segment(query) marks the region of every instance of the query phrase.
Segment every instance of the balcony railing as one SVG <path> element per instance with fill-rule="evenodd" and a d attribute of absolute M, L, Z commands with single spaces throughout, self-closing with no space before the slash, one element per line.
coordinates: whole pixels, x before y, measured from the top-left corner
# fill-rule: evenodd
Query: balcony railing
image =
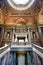
<path fill-rule="evenodd" d="M 1 47 L 0 50 L 0 57 L 1 59 L 4 55 L 8 54 L 6 53 L 10 51 L 10 45 L 6 45 L 8 46 Z"/>

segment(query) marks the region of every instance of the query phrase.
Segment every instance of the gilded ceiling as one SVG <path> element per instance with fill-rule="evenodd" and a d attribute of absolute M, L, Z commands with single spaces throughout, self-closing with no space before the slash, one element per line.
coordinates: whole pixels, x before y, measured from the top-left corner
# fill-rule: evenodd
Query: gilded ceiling
<path fill-rule="evenodd" d="M 21 15 L 19 14 L 23 15 L 21 14 L 27 15 L 38 14 L 36 13 L 40 12 L 42 5 L 42 1 L 40 0 L 34 0 L 34 1 L 33 4 L 31 4 L 30 8 L 28 5 L 29 5 L 30 0 L 27 0 L 26 2 L 25 0 L 21 2 L 22 3 L 18 2 L 18 5 L 17 2 L 14 0 L 11 1 L 14 1 L 15 3 L 13 3 L 15 7 L 17 6 L 17 9 L 10 6 L 8 2 L 9 1 L 11 0 L 8 0 L 0 0 L 0 9 L 3 8 L 1 9 L 5 9 L 7 10 L 5 11 L 10 10 L 12 11 L 12 15 L 19 15 L 17 14 Z M 26 9 L 27 6 L 29 7 L 27 8 Z M 19 9 L 21 10 L 16 10 Z M 33 0 L 31 0 L 32 2 Z M 16 5 L 14 4 L 16 3 Z M 19 0 L 17 0 L 17 1 L 18 1 Z M 24 2 L 25 1 L 25 4 Z M 24 3 L 24 4 L 23 5 L 23 3 Z M 20 6 L 19 7 L 19 5 L 20 5 Z M 23 10 L 22 11 L 22 9 L 23 9 Z"/>

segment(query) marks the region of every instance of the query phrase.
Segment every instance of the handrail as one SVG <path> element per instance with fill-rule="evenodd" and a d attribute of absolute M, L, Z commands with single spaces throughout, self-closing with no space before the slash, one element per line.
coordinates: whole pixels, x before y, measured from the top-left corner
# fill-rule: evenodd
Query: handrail
<path fill-rule="evenodd" d="M 43 57 L 43 47 L 41 47 L 37 45 L 32 43 L 33 49 L 33 51 L 37 53 L 42 59 Z"/>
<path fill-rule="evenodd" d="M 43 47 L 39 46 L 35 44 L 33 44 L 33 45 L 42 50 L 43 50 Z"/>
<path fill-rule="evenodd" d="M 0 48 L 1 51 L 3 49 L 9 46 L 7 45 L 8 46 L 4 46 Z"/>
<path fill-rule="evenodd" d="M 42 53 L 43 53 L 43 47 L 40 46 L 32 43 L 32 46 L 36 48 L 36 49 Z"/>
<path fill-rule="evenodd" d="M 37 45 L 32 43 L 31 45 L 33 46 L 33 51 L 34 51 L 39 55 L 42 57 L 43 57 L 43 47 L 41 47 Z M 1 58 L 9 51 L 10 51 L 11 48 L 10 47 L 12 46 L 8 45 L 6 46 L 4 46 L 0 48 L 0 58 Z M 16 44 L 15 47 L 17 47 Z M 28 45 L 27 44 L 27 46 L 28 46 Z M 19 48 L 19 47 L 18 46 L 18 48 Z"/>
<path fill-rule="evenodd" d="M 7 53 L 10 51 L 10 45 L 6 45 L 8 46 L 4 46 L 0 48 L 0 58 L 1 58 Z"/>
<path fill-rule="evenodd" d="M 4 46 L 0 48 L 0 54 L 4 52 L 6 49 L 10 47 L 10 45 L 5 45 L 7 46 Z"/>
<path fill-rule="evenodd" d="M 43 53 L 42 53 L 34 47 L 33 46 L 33 51 L 38 54 L 42 59 L 43 57 Z"/>

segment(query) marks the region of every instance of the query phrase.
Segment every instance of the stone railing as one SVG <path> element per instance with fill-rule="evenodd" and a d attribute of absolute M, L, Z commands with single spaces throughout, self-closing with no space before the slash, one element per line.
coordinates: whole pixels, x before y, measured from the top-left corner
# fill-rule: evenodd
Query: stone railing
<path fill-rule="evenodd" d="M 43 60 L 43 47 L 41 47 L 35 44 L 32 44 L 33 48 L 34 53 L 35 51 Z"/>
<path fill-rule="evenodd" d="M 43 53 L 43 47 L 36 45 L 37 44 L 32 44 L 32 46 L 36 48 L 36 49 L 42 53 Z"/>
<path fill-rule="evenodd" d="M 0 50 L 0 58 L 1 58 L 7 53 L 10 51 L 10 45 L 6 45 L 8 46 L 1 47 Z"/>

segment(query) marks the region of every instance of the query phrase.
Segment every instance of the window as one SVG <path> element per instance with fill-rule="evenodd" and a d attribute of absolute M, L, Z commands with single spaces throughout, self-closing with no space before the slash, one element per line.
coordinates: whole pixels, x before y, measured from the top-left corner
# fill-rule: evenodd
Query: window
<path fill-rule="evenodd" d="M 33 4 L 35 0 L 7 0 L 7 1 L 12 8 L 19 10 L 24 10 L 30 8 Z"/>

